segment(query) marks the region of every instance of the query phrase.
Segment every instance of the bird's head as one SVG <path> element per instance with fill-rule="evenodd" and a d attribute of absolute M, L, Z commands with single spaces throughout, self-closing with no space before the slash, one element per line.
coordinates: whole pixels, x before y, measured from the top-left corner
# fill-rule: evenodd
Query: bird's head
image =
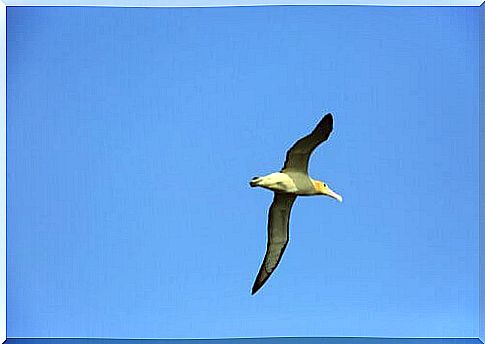
<path fill-rule="evenodd" d="M 339 201 L 340 202 L 342 202 L 342 196 L 338 194 L 329 188 L 327 184 L 321 181 L 316 180 L 312 180 L 315 188 L 317 192 L 317 194 L 325 195 L 333 198 Z"/>

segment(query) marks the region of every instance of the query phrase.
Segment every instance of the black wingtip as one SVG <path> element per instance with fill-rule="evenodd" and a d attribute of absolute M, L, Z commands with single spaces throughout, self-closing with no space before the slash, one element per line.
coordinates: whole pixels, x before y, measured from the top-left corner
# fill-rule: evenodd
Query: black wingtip
<path fill-rule="evenodd" d="M 331 132 L 333 129 L 333 116 L 331 113 L 327 113 L 323 118 L 320 123 L 325 127 L 329 128 Z"/>
<path fill-rule="evenodd" d="M 315 128 L 314 127 L 313 133 L 322 131 L 325 132 L 323 133 L 328 132 L 329 135 L 333 130 L 333 117 L 331 113 L 327 113 L 319 122 Z M 328 136 L 323 140 L 324 142 L 328 137 Z"/>
<path fill-rule="evenodd" d="M 264 280 L 261 284 L 261 282 L 258 277 L 254 283 L 251 290 L 251 295 L 253 295 L 257 293 L 261 288 L 264 284 Z"/>
<path fill-rule="evenodd" d="M 251 295 L 255 295 L 260 288 L 260 286 L 257 287 L 255 284 L 252 288 L 251 293 Z"/>
<path fill-rule="evenodd" d="M 267 278 L 261 279 L 258 277 L 254 283 L 251 291 L 251 295 L 253 295 L 260 291 L 265 284 L 269 277 L 269 275 L 265 277 Z"/>

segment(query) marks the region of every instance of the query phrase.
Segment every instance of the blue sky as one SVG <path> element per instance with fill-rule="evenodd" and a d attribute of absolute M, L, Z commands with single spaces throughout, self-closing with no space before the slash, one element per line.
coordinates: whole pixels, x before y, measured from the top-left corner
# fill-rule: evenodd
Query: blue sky
<path fill-rule="evenodd" d="M 8 336 L 129 337 L 352 336 L 478 336 L 478 8 L 293 7 L 179 9 L 117 8 L 9 8 L 8 12 L 7 232 L 7 332 Z M 256 297 L 249 294 L 266 247 L 266 213 L 272 197 L 268 191 L 249 189 L 249 178 L 280 169 L 287 149 L 300 137 L 308 133 L 326 111 L 334 114 L 335 132 L 313 155 L 310 175 L 326 182 L 345 198 L 342 204 L 327 198 L 298 198 L 292 213 L 290 243 L 276 272 Z"/>

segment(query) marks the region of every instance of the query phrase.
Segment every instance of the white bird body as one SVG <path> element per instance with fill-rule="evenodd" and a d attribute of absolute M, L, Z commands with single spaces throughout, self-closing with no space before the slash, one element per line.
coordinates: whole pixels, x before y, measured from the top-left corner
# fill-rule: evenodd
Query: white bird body
<path fill-rule="evenodd" d="M 253 178 L 250 183 L 251 186 L 257 186 L 265 188 L 275 192 L 279 192 L 297 195 L 298 196 L 309 196 L 325 194 L 334 198 L 342 202 L 341 196 L 336 194 L 327 187 L 325 183 L 313 179 L 303 172 L 276 172 L 265 176 Z"/>
<path fill-rule="evenodd" d="M 281 192 L 294 194 L 298 194 L 299 190 L 296 185 L 292 178 L 288 174 L 281 172 L 276 172 L 262 177 L 258 177 L 254 178 L 251 182 L 251 186 L 258 186 L 277 192 Z"/>
<path fill-rule="evenodd" d="M 342 202 L 342 197 L 329 188 L 324 182 L 312 179 L 308 174 L 308 165 L 311 153 L 318 145 L 327 140 L 333 129 L 333 119 L 331 114 L 327 114 L 310 134 L 300 139 L 288 150 L 283 168 L 280 172 L 272 173 L 262 177 L 254 177 L 250 182 L 250 187 L 260 187 L 274 191 L 274 198 L 269 210 L 268 219 L 268 240 L 266 253 L 252 289 L 252 294 L 256 293 L 266 282 L 278 265 L 289 240 L 289 221 L 292 205 L 298 196 L 326 195 Z"/>

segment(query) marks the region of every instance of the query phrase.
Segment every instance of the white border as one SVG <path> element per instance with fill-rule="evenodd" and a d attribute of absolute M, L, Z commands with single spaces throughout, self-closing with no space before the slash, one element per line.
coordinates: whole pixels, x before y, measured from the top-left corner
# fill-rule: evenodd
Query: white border
<path fill-rule="evenodd" d="M 0 341 L 3 343 L 6 339 L 6 5 L 0 1 L 0 77 L 2 81 L 0 85 L 0 172 Z"/>
<path fill-rule="evenodd" d="M 4 3 L 0 1 L 0 42 L 2 42 L 0 45 L 0 77 L 2 81 L 0 84 L 0 156 L 0 247 L 0 341 L 3 343 L 7 338 L 7 245 L 7 122 L 6 124 L 7 116 L 7 9 Z"/>
<path fill-rule="evenodd" d="M 421 0 L 347 0 L 251 0 L 1 0 L 8 6 L 99 6 L 122 7 L 219 7 L 242 6 L 257 6 L 280 5 L 351 5 L 374 6 L 480 6 L 485 0 L 429 0 L 425 1 Z"/>
<path fill-rule="evenodd" d="M 357 5 L 380 6 L 480 6 L 485 0 L 429 0 L 425 2 L 418 0 L 402 0 L 398 1 L 388 0 L 375 1 L 367 0 L 335 0 L 331 1 L 305 0 L 264 0 L 260 1 L 254 0 L 237 0 L 229 2 L 225 0 L 110 0 L 0 0 L 0 105 L 0 235 L 0 343 L 6 342 L 6 6 L 99 6 L 122 7 L 212 7 L 245 6 L 290 5 Z"/>

